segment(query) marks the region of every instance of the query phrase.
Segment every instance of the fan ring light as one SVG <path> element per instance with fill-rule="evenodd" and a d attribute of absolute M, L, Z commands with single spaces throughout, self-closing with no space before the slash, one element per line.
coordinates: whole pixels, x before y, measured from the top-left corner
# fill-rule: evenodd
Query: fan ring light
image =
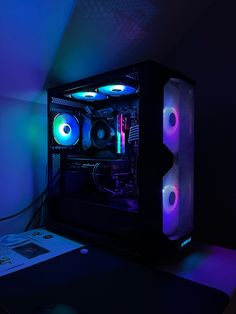
<path fill-rule="evenodd" d="M 176 208 L 178 201 L 178 189 L 173 185 L 166 185 L 163 189 L 162 193 L 163 195 L 163 207 L 166 213 L 167 212 L 171 212 Z"/>
<path fill-rule="evenodd" d="M 136 88 L 129 85 L 117 84 L 113 84 L 111 85 L 107 85 L 99 87 L 98 90 L 101 93 L 110 96 L 116 96 L 129 95 L 133 94 L 137 92 L 137 90 Z"/>
<path fill-rule="evenodd" d="M 53 132 L 54 138 L 57 144 L 65 146 L 70 146 L 74 145 L 78 142 L 80 134 L 80 131 L 79 122 L 76 117 L 70 114 L 65 113 L 63 114 L 58 114 L 54 117 L 53 126 Z"/>
<path fill-rule="evenodd" d="M 75 99 L 86 101 L 92 102 L 94 101 L 98 101 L 105 100 L 107 98 L 106 95 L 100 93 L 87 91 L 79 91 L 81 92 L 76 92 L 71 94 L 71 97 Z"/>
<path fill-rule="evenodd" d="M 179 122 L 179 117 L 178 113 L 176 109 L 172 107 L 168 107 L 164 109 L 163 113 L 163 117 L 164 131 L 169 134 L 171 135 L 171 134 L 175 133 L 178 128 Z"/>

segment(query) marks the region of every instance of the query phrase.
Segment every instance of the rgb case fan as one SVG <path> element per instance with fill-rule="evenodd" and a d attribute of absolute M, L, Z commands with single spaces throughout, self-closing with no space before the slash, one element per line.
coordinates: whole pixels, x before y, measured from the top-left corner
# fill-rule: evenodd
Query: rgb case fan
<path fill-rule="evenodd" d="M 69 146 L 74 145 L 79 141 L 80 131 L 79 122 L 75 116 L 66 113 L 62 114 L 59 113 L 54 117 L 53 122 L 53 134 L 55 142 L 59 145 L 65 146 Z"/>
<path fill-rule="evenodd" d="M 138 254 L 161 256 L 170 252 L 183 251 L 191 245 L 193 226 L 193 149 L 194 142 L 193 125 L 193 81 L 178 73 L 157 63 L 148 61 L 50 89 L 48 93 L 49 139 L 48 155 L 51 216 L 51 224 L 92 240 L 115 246 Z"/>

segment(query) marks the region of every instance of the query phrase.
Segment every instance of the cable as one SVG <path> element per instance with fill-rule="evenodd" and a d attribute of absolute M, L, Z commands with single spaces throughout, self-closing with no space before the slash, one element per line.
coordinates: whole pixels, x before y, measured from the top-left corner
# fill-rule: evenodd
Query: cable
<path fill-rule="evenodd" d="M 4 307 L 1 303 L 0 305 L 0 310 L 4 311 L 2 312 L 0 312 L 0 313 L 11 314 L 11 312 L 6 309 L 5 306 Z"/>
<path fill-rule="evenodd" d="M 1 218 L 0 217 L 0 222 L 3 221 L 11 219 L 18 216 L 22 214 L 30 209 L 31 209 L 31 207 L 39 201 L 47 191 L 48 190 L 48 186 L 32 203 L 22 210 L 14 214 Z"/>
<path fill-rule="evenodd" d="M 101 164 L 101 162 L 97 163 L 96 163 L 93 169 L 92 175 L 93 177 L 94 182 L 96 186 L 100 191 L 108 193 L 114 196 L 114 195 L 118 195 L 120 194 L 116 192 L 105 187 L 98 183 L 97 176 L 97 170 L 98 168 Z"/>
<path fill-rule="evenodd" d="M 28 223 L 25 229 L 25 231 L 29 231 L 28 230 L 34 220 L 45 204 L 47 200 L 47 196 L 43 201 L 39 208 L 35 211 L 32 217 Z"/>
<path fill-rule="evenodd" d="M 48 195 L 43 201 L 40 207 L 36 210 L 28 224 L 25 229 L 25 231 L 27 231 L 36 217 L 38 213 L 42 210 L 41 219 L 39 226 L 40 227 L 41 227 L 43 222 L 44 216 L 43 211 L 44 205 L 48 199 Z M 56 181 L 56 179 L 58 175 L 60 172 L 59 170 L 52 180 L 53 181 L 55 185 L 57 185 L 59 181 L 59 179 Z M 45 195 L 47 191 L 48 190 L 45 190 Z M 55 181 L 57 182 L 55 184 L 54 180 Z"/>
<path fill-rule="evenodd" d="M 43 224 L 44 218 L 44 207 L 42 207 L 41 214 L 41 219 L 39 225 L 40 228 Z"/>

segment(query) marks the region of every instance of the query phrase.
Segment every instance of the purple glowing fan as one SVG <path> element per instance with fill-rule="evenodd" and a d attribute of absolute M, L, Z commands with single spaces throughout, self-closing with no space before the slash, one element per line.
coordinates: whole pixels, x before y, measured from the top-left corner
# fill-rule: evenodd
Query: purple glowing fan
<path fill-rule="evenodd" d="M 163 142 L 173 154 L 173 166 L 163 178 L 163 191 L 162 195 L 163 213 L 163 231 L 166 236 L 171 239 L 179 239 L 183 236 L 191 232 L 193 223 L 193 102 L 192 87 L 186 83 L 180 80 L 170 79 L 164 89 L 163 127 Z"/>

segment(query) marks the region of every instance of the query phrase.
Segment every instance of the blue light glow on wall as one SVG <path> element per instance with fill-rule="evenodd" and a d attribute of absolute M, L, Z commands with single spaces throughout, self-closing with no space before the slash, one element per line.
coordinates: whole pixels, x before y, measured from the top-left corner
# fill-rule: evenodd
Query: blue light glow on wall
<path fill-rule="evenodd" d="M 30 101 L 46 102 L 46 92 L 44 89 L 44 85 L 61 41 L 66 27 L 76 2 L 75 0 L 59 1 L 52 0 L 52 1 L 45 0 L 39 1 L 23 1 L 14 0 L 10 1 L 0 1 L 1 20 L 0 35 L 1 39 L 4 44 L 1 48 L 1 58 L 0 63 L 1 73 L 1 77 L 0 92 L 1 96 Z M 42 95 L 45 97 L 43 100 Z"/>
<path fill-rule="evenodd" d="M 1 218 L 17 213 L 29 205 L 45 188 L 47 184 L 47 116 L 45 83 L 62 38 L 69 19 L 74 8 L 75 0 L 61 1 L 23 1 L 13 0 L 0 2 L 1 19 L 0 36 L 4 44 L 1 48 L 0 66 L 1 70 L 0 99 L 0 133 L 4 135 L 1 140 L 1 154 L 0 171 L 1 175 L 0 186 L 0 198 L 1 202 L 0 213 Z M 6 221 L 0 222 L 0 235 L 11 232 L 11 233 L 23 231 L 30 218 L 35 207 L 33 207 L 22 215 Z"/>
<path fill-rule="evenodd" d="M 16 213 L 28 206 L 44 189 L 47 184 L 47 122 L 45 118 L 47 113 L 46 106 L 35 103 L 17 100 L 13 100 L 0 97 L 0 134 L 7 134 L 1 138 L 1 158 L 0 169 L 1 173 L 0 188 L 1 205 L 0 210 L 0 218 L 8 216 Z M 0 222 L 0 234 L 22 231 L 25 227 L 32 214 L 32 210 L 37 208 L 34 207 L 22 215 L 8 221 Z"/>

